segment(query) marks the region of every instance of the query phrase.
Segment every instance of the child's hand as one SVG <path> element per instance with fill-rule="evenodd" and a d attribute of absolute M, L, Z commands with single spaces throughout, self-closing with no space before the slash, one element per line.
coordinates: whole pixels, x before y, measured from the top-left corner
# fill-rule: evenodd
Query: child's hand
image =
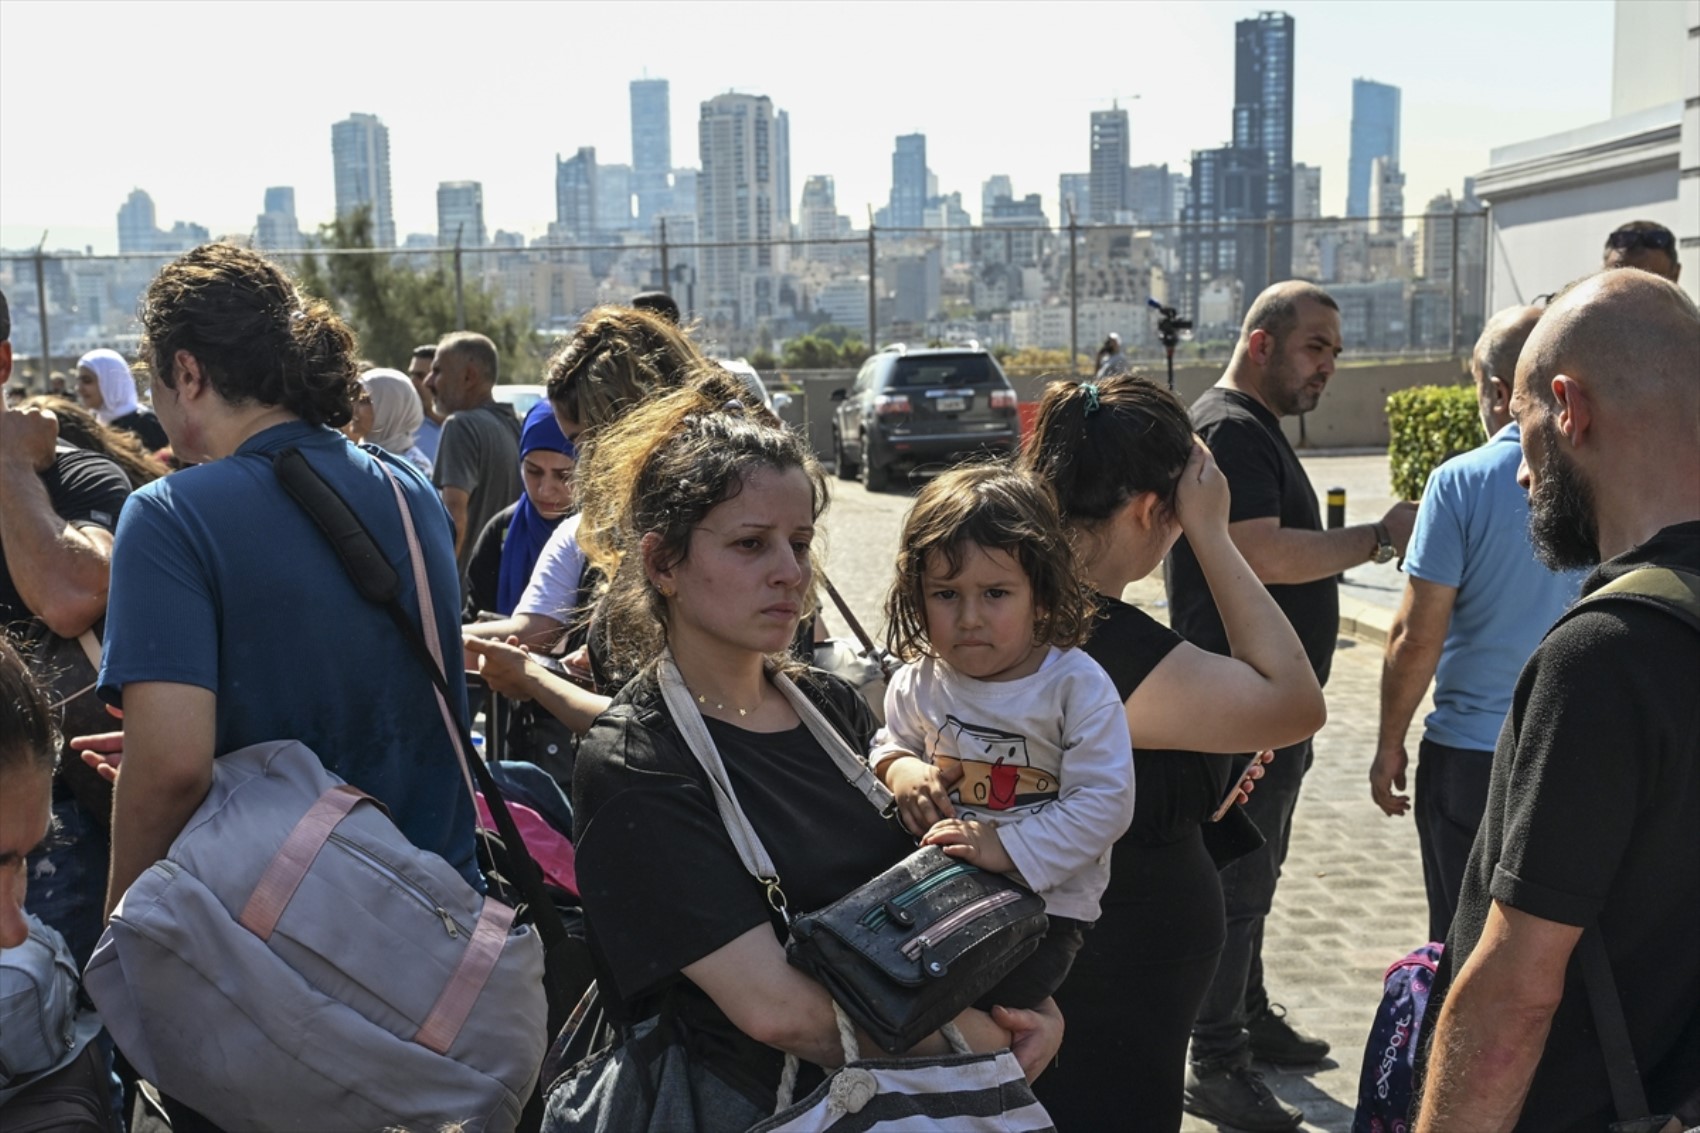
<path fill-rule="evenodd" d="M 920 836 L 931 830 L 941 819 L 954 818 L 955 812 L 948 795 L 949 790 L 960 780 L 962 773 L 959 766 L 948 772 L 914 756 L 904 755 L 888 761 L 884 768 L 884 780 L 894 796 L 905 827 L 913 834 Z"/>
<path fill-rule="evenodd" d="M 940 845 L 947 855 L 964 860 L 977 867 L 991 872 L 1004 873 L 1016 873 L 1016 867 L 1003 846 L 995 825 L 973 820 L 958 820 L 953 818 L 936 823 L 922 839 L 922 845 Z"/>

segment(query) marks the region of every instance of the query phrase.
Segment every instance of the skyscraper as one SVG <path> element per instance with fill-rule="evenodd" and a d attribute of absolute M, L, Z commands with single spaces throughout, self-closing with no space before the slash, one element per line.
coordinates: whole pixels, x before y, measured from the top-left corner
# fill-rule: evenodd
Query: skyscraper
<path fill-rule="evenodd" d="M 1167 164 L 1138 166 L 1129 170 L 1126 200 L 1126 208 L 1132 212 L 1134 221 L 1142 225 L 1170 224 L 1175 218 L 1170 172 Z"/>
<path fill-rule="evenodd" d="M 1059 175 L 1059 222 L 1066 222 L 1071 218 L 1081 222 L 1092 218 L 1091 205 L 1091 173 L 1064 173 Z"/>
<path fill-rule="evenodd" d="M 670 136 L 670 97 L 668 79 L 641 79 L 630 82 L 630 97 L 632 141 L 631 189 L 636 194 L 639 221 L 645 225 L 669 205 L 669 174 L 672 167 Z"/>
<path fill-rule="evenodd" d="M 388 130 L 375 115 L 354 112 L 348 119 L 332 124 L 332 138 L 336 212 L 339 217 L 347 216 L 362 205 L 370 206 L 373 247 L 394 248 L 396 239 L 391 200 Z"/>
<path fill-rule="evenodd" d="M 897 136 L 892 157 L 892 178 L 886 224 L 900 228 L 920 228 L 923 222 L 923 212 L 927 199 L 927 176 L 926 139 L 923 133 Z"/>
<path fill-rule="evenodd" d="M 1295 20 L 1281 12 L 1263 12 L 1252 18 L 1236 22 L 1236 68 L 1233 145 L 1262 152 L 1264 170 L 1263 185 L 1250 203 L 1253 217 L 1281 219 L 1293 216 L 1293 182 L 1292 171 Z M 1252 264 L 1242 264 L 1239 274 L 1249 298 L 1271 283 L 1291 275 L 1292 227 L 1280 226 L 1276 229 L 1272 262 L 1267 248 L 1257 253 Z"/>
<path fill-rule="evenodd" d="M 476 181 L 449 181 L 440 183 L 437 190 L 437 238 L 439 246 L 452 246 L 458 243 L 466 247 L 482 247 L 486 242 L 481 183 Z"/>
<path fill-rule="evenodd" d="M 635 223 L 633 208 L 635 174 L 632 166 L 621 164 L 598 164 L 597 171 L 596 229 L 604 233 L 632 230 Z"/>
<path fill-rule="evenodd" d="M 264 211 L 256 219 L 254 238 L 256 246 L 267 249 L 292 249 L 304 247 L 305 241 L 300 231 L 295 211 L 295 195 L 292 186 L 268 187 L 264 195 Z"/>
<path fill-rule="evenodd" d="M 770 98 L 727 92 L 702 103 L 699 124 L 700 173 L 696 185 L 698 237 L 702 242 L 753 241 L 745 246 L 701 249 L 699 277 L 705 308 L 711 318 L 737 326 L 752 326 L 775 313 L 779 274 L 786 261 L 785 248 L 768 242 L 787 232 L 789 207 L 782 204 L 782 193 L 788 186 L 788 147 L 783 114 L 776 115 Z"/>
<path fill-rule="evenodd" d="M 1092 112 L 1090 116 L 1090 175 L 1089 202 L 1091 206 L 1090 219 L 1095 222 L 1106 223 L 1115 221 L 1117 213 L 1128 209 L 1127 190 L 1130 144 L 1128 114 L 1113 104 L 1110 110 Z"/>
<path fill-rule="evenodd" d="M 1401 93 L 1398 87 L 1360 78 L 1352 80 L 1352 111 L 1346 216 L 1361 217 L 1372 215 L 1369 207 L 1372 178 L 1372 164 L 1377 157 L 1390 158 L 1396 166 L 1400 159 L 1400 113 Z"/>
<path fill-rule="evenodd" d="M 1396 160 L 1388 157 L 1376 157 L 1371 164 L 1371 177 L 1368 215 L 1374 218 L 1371 227 L 1374 232 L 1396 234 L 1403 232 L 1403 223 L 1400 218 L 1404 210 L 1403 190 L 1405 178 Z"/>
<path fill-rule="evenodd" d="M 789 236 L 789 227 L 792 217 L 789 150 L 789 116 L 787 111 L 780 110 L 776 112 L 774 127 L 774 153 L 773 157 L 778 216 L 782 223 L 780 233 Z"/>
<path fill-rule="evenodd" d="M 1013 190 L 1011 178 L 1007 175 L 997 174 L 986 179 L 982 186 L 982 193 L 980 223 L 987 224 L 999 200 L 1007 201 L 1013 199 Z"/>
<path fill-rule="evenodd" d="M 1316 219 L 1321 217 L 1321 167 L 1298 163 L 1293 166 L 1293 215 L 1295 219 Z"/>
<path fill-rule="evenodd" d="M 803 187 L 799 213 L 799 235 L 805 240 L 821 240 L 837 237 L 838 219 L 836 208 L 834 178 L 829 175 L 814 175 L 807 178 Z M 829 245 L 809 250 L 812 258 L 820 259 L 831 250 Z"/>
<path fill-rule="evenodd" d="M 596 230 L 598 212 L 596 151 L 594 147 L 581 147 L 573 157 L 564 160 L 557 154 L 556 190 L 557 224 L 562 234 L 573 239 L 589 238 Z"/>
<path fill-rule="evenodd" d="M 154 203 L 148 193 L 138 188 L 133 190 L 119 210 L 117 216 L 119 247 L 120 253 L 154 251 L 158 244 L 157 216 Z"/>

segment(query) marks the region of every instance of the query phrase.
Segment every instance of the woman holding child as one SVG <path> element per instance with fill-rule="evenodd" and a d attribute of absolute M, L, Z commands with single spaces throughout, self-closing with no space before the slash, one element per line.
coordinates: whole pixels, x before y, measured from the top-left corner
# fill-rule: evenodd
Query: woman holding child
<path fill-rule="evenodd" d="M 714 1128 L 743 1129 L 772 1112 L 786 1053 L 800 1058 L 799 1098 L 843 1057 L 827 990 L 786 962 L 780 925 L 761 886 L 746 872 L 717 811 L 708 780 L 683 738 L 682 726 L 664 702 L 660 682 L 676 673 L 724 761 L 735 796 L 776 863 L 791 910 L 824 907 L 912 852 L 914 840 L 849 784 L 774 681 L 779 666 L 856 750 L 867 751 L 874 730 L 870 713 L 848 684 L 784 661 L 784 653 L 812 603 L 815 531 L 825 500 L 825 478 L 803 441 L 761 410 L 744 408 L 732 380 L 711 374 L 682 390 L 642 403 L 600 435 L 581 466 L 581 545 L 610 581 L 598 613 L 619 663 L 637 673 L 581 742 L 574 784 L 576 862 L 602 993 L 632 1022 L 668 1011 L 688 1037 L 700 1119 Z M 974 1050 L 1012 1047 L 1031 1078 L 1049 1062 L 1060 1041 L 1063 1024 L 1047 998 L 1030 1010 L 966 1011 L 955 1021 Z M 943 1053 L 945 1040 L 934 1034 L 915 1053 Z"/>

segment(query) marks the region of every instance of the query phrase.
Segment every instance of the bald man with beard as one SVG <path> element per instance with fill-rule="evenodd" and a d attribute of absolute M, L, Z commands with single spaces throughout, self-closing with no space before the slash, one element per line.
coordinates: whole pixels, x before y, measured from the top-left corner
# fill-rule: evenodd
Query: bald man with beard
<path fill-rule="evenodd" d="M 1700 1116 L 1700 858 L 1700 633 L 1675 614 L 1629 597 L 1611 597 L 1586 604 L 1559 622 L 1523 669 L 1495 752 L 1487 806 L 1428 1008 L 1417 1127 L 1423 1133 L 1453 1130 L 1599 1131 L 1617 1119 L 1599 1032 L 1582 974 L 1584 953 L 1600 947 L 1611 972 L 1651 1113 L 1679 1115 L 1664 1127 L 1676 1131 Z M 1538 554 L 1554 569 L 1593 566 L 1582 595 L 1644 568 L 1669 568 L 1700 589 L 1700 311 L 1673 282 L 1624 267 L 1589 278 L 1559 297 L 1537 323 L 1518 361 L 1512 405 L 1525 455 L 1519 478 L 1530 492 L 1530 530 Z"/>

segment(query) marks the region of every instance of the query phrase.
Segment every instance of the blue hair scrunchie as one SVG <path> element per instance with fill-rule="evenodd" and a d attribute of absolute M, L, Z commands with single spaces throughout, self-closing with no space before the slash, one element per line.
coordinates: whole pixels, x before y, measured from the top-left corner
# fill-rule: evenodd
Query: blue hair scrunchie
<path fill-rule="evenodd" d="M 1082 383 L 1080 387 L 1086 398 L 1085 415 L 1089 417 L 1099 411 L 1100 407 L 1099 387 L 1096 382 L 1089 381 Z"/>

